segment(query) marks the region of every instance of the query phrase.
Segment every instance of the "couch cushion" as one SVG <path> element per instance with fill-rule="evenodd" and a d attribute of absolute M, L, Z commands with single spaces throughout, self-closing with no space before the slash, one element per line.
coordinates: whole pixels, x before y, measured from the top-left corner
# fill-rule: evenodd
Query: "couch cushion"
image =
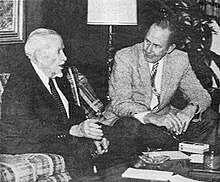
<path fill-rule="evenodd" d="M 68 182 L 72 180 L 72 179 L 69 174 L 68 172 L 63 172 L 65 173 L 54 174 L 54 175 L 42 178 L 41 178 L 36 182 Z"/>
<path fill-rule="evenodd" d="M 34 182 L 40 180 L 58 181 L 59 182 L 65 181 L 69 181 L 72 179 L 71 178 L 67 172 L 66 172 L 64 159 L 62 156 L 54 154 L 46 154 L 34 153 L 32 154 L 8 155 L 4 154 L 0 154 L 0 181 L 3 182 L 15 182 L 19 181 L 26 182 Z"/>
<path fill-rule="evenodd" d="M 0 160 L 0 181 L 3 182 L 15 182 L 20 181 L 25 182 L 27 181 L 32 182 L 36 181 L 36 176 L 34 176 L 34 169 L 32 165 L 28 162 L 26 161 L 22 161 L 13 156 L 9 155 L 2 155 L 1 153 Z"/>

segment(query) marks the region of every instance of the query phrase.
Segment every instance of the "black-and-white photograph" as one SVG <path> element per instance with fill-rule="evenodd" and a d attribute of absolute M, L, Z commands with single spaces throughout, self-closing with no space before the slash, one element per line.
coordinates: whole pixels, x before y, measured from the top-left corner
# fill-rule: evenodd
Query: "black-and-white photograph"
<path fill-rule="evenodd" d="M 0 182 L 139 182 L 144 181 L 155 182 L 220 182 L 220 14 L 220 0 L 0 0 Z"/>

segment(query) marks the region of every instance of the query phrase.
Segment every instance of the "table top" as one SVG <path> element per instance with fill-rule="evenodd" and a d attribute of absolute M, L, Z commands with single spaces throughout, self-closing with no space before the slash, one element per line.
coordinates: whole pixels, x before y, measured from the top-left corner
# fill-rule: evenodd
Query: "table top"
<path fill-rule="evenodd" d="M 192 179 L 204 181 L 208 182 L 210 181 L 215 182 L 220 181 L 220 172 L 218 171 L 214 172 L 200 171 L 196 171 L 193 169 L 202 169 L 202 164 L 193 164 L 188 161 L 190 160 L 169 160 L 159 165 L 152 165 L 147 164 L 138 158 L 137 160 L 122 163 L 109 168 L 105 170 L 98 171 L 98 175 L 100 175 L 101 179 L 100 181 L 107 182 L 140 182 L 145 181 L 151 182 L 151 180 L 132 179 L 130 178 L 122 178 L 122 173 L 123 173 L 130 167 L 144 169 L 159 170 L 170 171 L 176 173 L 174 174 L 179 174 L 185 177 L 191 178 Z"/>

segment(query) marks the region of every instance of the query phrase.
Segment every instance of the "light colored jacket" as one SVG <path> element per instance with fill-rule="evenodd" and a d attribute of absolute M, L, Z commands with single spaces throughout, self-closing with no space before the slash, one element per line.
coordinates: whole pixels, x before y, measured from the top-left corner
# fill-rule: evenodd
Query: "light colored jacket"
<path fill-rule="evenodd" d="M 145 60 L 143 52 L 143 43 L 139 43 L 133 46 L 125 48 L 117 52 L 115 56 L 115 60 L 109 84 L 109 95 L 111 99 L 110 104 L 106 108 L 104 115 L 107 119 L 104 124 L 112 125 L 117 117 L 124 116 L 131 116 L 132 114 L 150 110 L 150 106 L 152 95 L 152 91 L 150 79 L 150 72 L 149 63 Z M 164 62 L 162 74 L 161 89 L 160 104 L 157 110 L 151 111 L 160 114 L 168 113 L 170 106 L 170 101 L 178 87 L 183 91 L 185 97 L 189 102 L 200 106 L 202 112 L 211 104 L 211 98 L 208 92 L 201 85 L 190 65 L 187 53 L 179 50 L 174 50 L 172 53 L 168 54 Z"/>

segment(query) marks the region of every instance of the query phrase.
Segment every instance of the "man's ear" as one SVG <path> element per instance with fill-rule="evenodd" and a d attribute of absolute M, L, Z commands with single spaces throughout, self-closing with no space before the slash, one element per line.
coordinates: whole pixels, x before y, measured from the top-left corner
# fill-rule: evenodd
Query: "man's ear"
<path fill-rule="evenodd" d="M 172 52 L 176 47 L 176 44 L 171 44 L 173 45 L 170 45 L 167 52 L 168 54 Z"/>
<path fill-rule="evenodd" d="M 36 61 L 41 63 L 44 59 L 45 55 L 44 57 L 44 52 L 41 50 L 39 49 L 35 51 L 35 59 Z"/>

